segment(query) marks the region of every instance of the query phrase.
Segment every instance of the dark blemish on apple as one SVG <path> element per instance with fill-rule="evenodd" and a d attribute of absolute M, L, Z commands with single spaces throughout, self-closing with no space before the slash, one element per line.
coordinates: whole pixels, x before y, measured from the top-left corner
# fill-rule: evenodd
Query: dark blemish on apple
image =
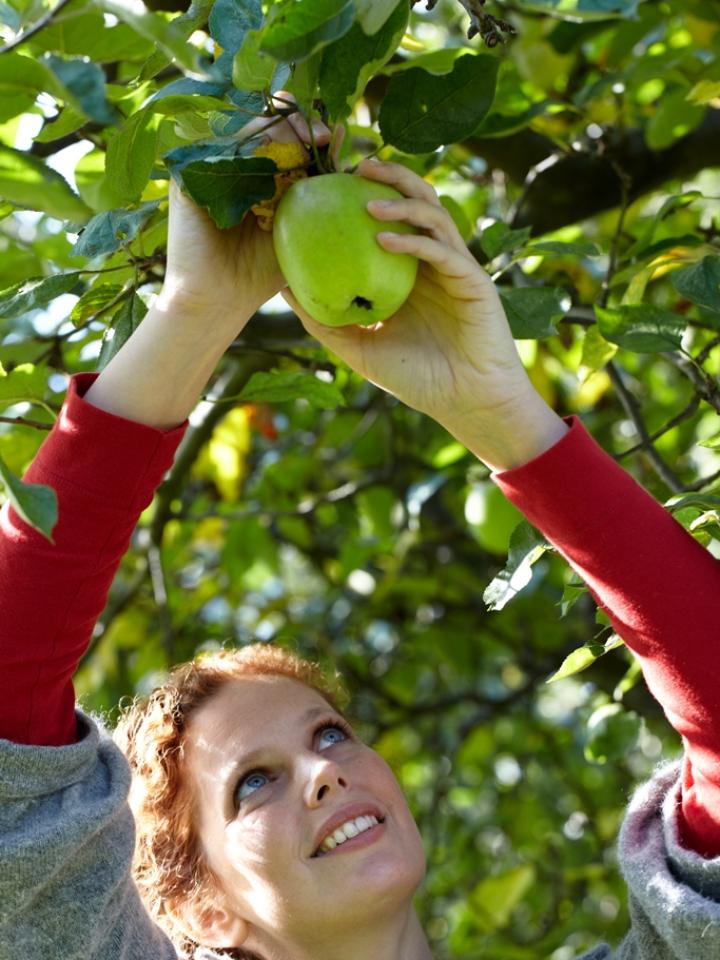
<path fill-rule="evenodd" d="M 372 302 L 359 295 L 354 297 L 352 301 L 354 305 L 361 307 L 367 310 L 372 310 Z"/>

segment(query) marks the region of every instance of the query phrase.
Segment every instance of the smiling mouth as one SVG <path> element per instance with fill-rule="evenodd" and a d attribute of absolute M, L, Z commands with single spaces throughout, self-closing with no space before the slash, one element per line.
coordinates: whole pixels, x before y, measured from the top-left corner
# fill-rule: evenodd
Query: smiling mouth
<path fill-rule="evenodd" d="M 320 847 L 313 854 L 311 858 L 318 858 L 326 856 L 333 853 L 342 847 L 349 845 L 354 846 L 354 841 L 360 839 L 375 830 L 376 828 L 385 824 L 387 818 L 381 818 L 377 817 L 378 822 L 372 827 L 362 832 L 355 837 L 349 838 L 332 849 L 328 850 L 324 850 Z"/>

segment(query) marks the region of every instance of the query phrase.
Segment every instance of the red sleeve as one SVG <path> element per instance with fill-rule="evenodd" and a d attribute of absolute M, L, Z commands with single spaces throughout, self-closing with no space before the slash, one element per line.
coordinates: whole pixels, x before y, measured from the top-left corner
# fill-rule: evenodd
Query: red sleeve
<path fill-rule="evenodd" d="M 596 601 L 607 612 L 616 630 L 640 661 L 648 687 L 662 706 L 669 721 L 683 738 L 684 756 L 681 828 L 684 844 L 707 857 L 720 855 L 720 563 L 596 443 L 576 416 L 564 419 L 571 429 L 552 448 L 523 466 L 492 475 L 499 487 L 556 548 L 587 583 Z"/>
<path fill-rule="evenodd" d="M 149 505 L 187 428 L 187 422 L 166 432 L 113 415 L 81 399 L 99 374 L 85 373 L 73 377 L 60 415 L 24 476 L 25 481 L 53 486 L 58 496 L 59 520 L 53 532 L 54 545 L 19 518 L 7 501 L 0 514 L 0 737 L 20 743 L 55 746 L 76 742 L 76 728 L 72 676 L 91 638 L 93 628 L 102 611 L 112 581 L 141 512 Z"/>

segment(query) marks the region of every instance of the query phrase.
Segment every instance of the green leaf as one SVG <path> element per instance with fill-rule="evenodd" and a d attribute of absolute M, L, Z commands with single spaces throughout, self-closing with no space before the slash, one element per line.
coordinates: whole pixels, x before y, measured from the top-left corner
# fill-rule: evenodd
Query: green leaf
<path fill-rule="evenodd" d="M 166 98 L 185 97 L 199 98 L 186 101 L 190 107 L 194 102 L 203 103 L 207 101 L 221 100 L 231 84 L 224 81 L 218 82 L 200 81 L 189 78 L 183 77 L 160 88 L 150 99 L 146 105 L 153 105 Z"/>
<path fill-rule="evenodd" d="M 691 103 L 705 106 L 709 104 L 714 100 L 720 98 L 720 80 L 702 79 L 696 83 L 687 95 L 687 100 Z"/>
<path fill-rule="evenodd" d="M 588 722 L 584 753 L 588 761 L 601 765 L 624 758 L 636 742 L 640 731 L 640 719 L 636 713 L 627 710 L 619 703 L 608 703 L 595 710 Z"/>
<path fill-rule="evenodd" d="M 427 72 L 438 76 L 451 73 L 457 60 L 466 54 L 466 48 L 460 47 L 446 47 L 442 49 L 429 51 L 412 58 L 405 59 L 399 62 L 389 63 L 382 70 L 382 75 L 391 76 L 413 69 L 422 69 Z"/>
<path fill-rule="evenodd" d="M 501 220 L 482 230 L 479 242 L 490 261 L 502 253 L 509 252 L 524 245 L 527 241 L 532 231 L 531 227 L 514 230 L 510 228 Z"/>
<path fill-rule="evenodd" d="M 60 84 L 56 82 L 45 66 L 33 59 L 14 51 L 11 51 L 0 56 L 0 123 L 26 112 L 32 107 L 39 93 L 46 90 L 58 97 L 62 97 L 62 89 Z"/>
<path fill-rule="evenodd" d="M 278 60 L 290 60 L 300 62 L 347 33 L 352 26 L 354 18 L 353 0 L 299 0 L 291 5 L 272 9 L 268 23 L 264 30 L 261 49 L 270 54 Z"/>
<path fill-rule="evenodd" d="M 498 876 L 488 877 L 479 882 L 470 893 L 470 903 L 479 926 L 487 932 L 499 930 L 508 925 L 513 911 L 534 885 L 536 881 L 535 868 L 530 864 L 519 866 Z"/>
<path fill-rule="evenodd" d="M 688 91 L 685 86 L 664 93 L 645 128 L 645 136 L 649 147 L 654 150 L 666 149 L 677 141 L 686 136 L 702 122 L 707 108 L 703 105 L 696 105 L 688 100 Z"/>
<path fill-rule="evenodd" d="M 239 89 L 250 91 L 261 91 L 269 86 L 278 63 L 272 56 L 261 49 L 261 44 L 263 35 L 261 30 L 253 30 L 248 32 L 240 49 L 234 56 L 232 70 L 232 77 L 234 85 Z"/>
<path fill-rule="evenodd" d="M 21 519 L 39 532 L 53 544 L 52 532 L 57 522 L 58 516 L 57 496 L 55 490 L 48 486 L 24 482 L 12 473 L 0 456 L 0 479 L 4 484 L 11 505 Z"/>
<path fill-rule="evenodd" d="M 690 266 L 673 271 L 671 278 L 672 283 L 678 293 L 682 296 L 704 309 L 714 313 L 720 313 L 720 256 L 714 255 L 709 255 Z"/>
<path fill-rule="evenodd" d="M 603 20 L 613 18 L 621 18 L 625 20 L 636 18 L 638 5 L 644 0 L 517 0 L 517 5 L 520 10 L 526 10 L 532 12 L 548 13 L 560 19 L 578 23 L 595 20 Z"/>
<path fill-rule="evenodd" d="M 157 14 L 150 12 L 140 0 L 129 3 L 124 0 L 95 0 L 95 4 L 107 13 L 112 14 L 130 27 L 140 36 L 152 42 L 169 58 L 175 60 L 178 66 L 195 73 L 201 73 L 199 53 L 192 45 L 187 43 L 187 34 L 177 22 L 168 22 Z"/>
<path fill-rule="evenodd" d="M 83 0 L 71 0 L 63 9 L 61 15 L 53 17 L 39 33 L 28 39 L 26 48 L 39 58 L 49 51 L 64 57 L 85 57 L 96 63 L 120 61 L 126 59 L 135 60 L 150 55 L 154 46 L 125 24 L 107 26 L 101 10 L 94 10 Z"/>
<path fill-rule="evenodd" d="M 264 157 L 250 158 L 236 157 L 232 159 L 214 159 L 192 162 L 182 168 L 181 177 L 188 193 L 197 204 L 206 209 L 218 227 L 223 229 L 237 225 L 253 205 L 272 197 L 276 191 L 273 174 L 277 168 L 273 160 Z"/>
<path fill-rule="evenodd" d="M 365 89 L 368 82 L 393 55 L 407 28 L 410 8 L 402 1 L 381 26 L 369 37 L 360 23 L 356 23 L 345 35 L 322 50 L 319 78 L 321 94 L 329 115 L 334 120 L 347 118 Z"/>
<path fill-rule="evenodd" d="M 134 239 L 140 230 L 148 221 L 159 206 L 160 201 L 147 201 L 135 210 L 124 209 L 105 211 L 92 218 L 82 230 L 72 250 L 73 255 L 86 257 L 91 259 L 100 255 L 114 252 Z"/>
<path fill-rule="evenodd" d="M 622 640 L 616 635 L 612 635 L 605 644 L 591 642 L 575 650 L 567 656 L 560 667 L 546 682 L 551 683 L 574 675 L 585 670 L 595 662 L 601 656 L 623 645 Z M 586 592 L 583 588 L 580 592 Z"/>
<path fill-rule="evenodd" d="M 588 592 L 587 587 L 582 583 L 578 584 L 574 583 L 569 583 L 565 585 L 562 597 L 559 603 L 561 610 L 560 616 L 564 618 L 581 597 Z"/>
<path fill-rule="evenodd" d="M 26 402 L 43 404 L 47 386 L 47 368 L 29 363 L 19 365 L 0 379 L 0 408 L 6 408 L 17 403 Z"/>
<path fill-rule="evenodd" d="M 700 446 L 712 449 L 720 450 L 720 432 L 713 437 L 703 441 L 699 441 L 699 446 Z"/>
<path fill-rule="evenodd" d="M 142 299 L 135 292 L 123 304 L 104 334 L 97 364 L 98 369 L 102 370 L 117 353 L 135 331 L 149 310 Z"/>
<path fill-rule="evenodd" d="M 354 0 L 357 19 L 366 35 L 373 36 L 382 29 L 399 6 L 404 7 L 404 0 Z"/>
<path fill-rule="evenodd" d="M 511 113 L 507 112 L 500 106 L 485 118 L 474 134 L 479 137 L 504 137 L 517 132 L 527 127 L 536 117 L 552 112 L 551 108 L 558 112 L 561 108 L 557 100 L 546 98 L 522 107 Z"/>
<path fill-rule="evenodd" d="M 342 393 L 336 384 L 326 382 L 306 373 L 290 371 L 273 371 L 269 373 L 258 372 L 253 375 L 239 396 L 242 401 L 265 402 L 282 402 L 298 399 L 307 400 L 311 405 L 325 409 L 335 409 L 345 404 Z"/>
<path fill-rule="evenodd" d="M 58 296 L 70 292 L 78 283 L 81 275 L 78 271 L 62 274 L 57 274 L 49 277 L 33 278 L 21 281 L 13 286 L 0 292 L 0 316 L 5 320 L 10 320 L 18 318 L 31 311 L 43 308 Z"/>
<path fill-rule="evenodd" d="M 528 245 L 523 251 L 523 256 L 534 256 L 547 253 L 563 256 L 575 256 L 595 258 L 604 255 L 596 243 L 582 242 L 544 241 Z"/>
<path fill-rule="evenodd" d="M 41 160 L 24 152 L 0 144 L 0 198 L 11 202 L 17 206 L 30 210 L 44 212 L 58 219 L 85 223 L 93 213 L 72 190 L 68 183 L 58 172 L 44 164 Z"/>
<path fill-rule="evenodd" d="M 74 106 L 79 108 L 85 116 L 97 123 L 107 125 L 115 123 L 122 119 L 122 115 L 108 103 L 106 95 L 105 75 L 99 66 L 84 59 L 66 60 L 52 54 L 46 54 L 41 60 L 71 95 Z"/>
<path fill-rule="evenodd" d="M 513 288 L 509 289 L 497 287 L 509 322 L 513 337 L 517 339 L 536 339 L 556 335 L 558 331 L 554 324 L 556 320 L 562 317 L 571 307 L 570 299 L 566 292 L 560 288 L 543 287 Z"/>
<path fill-rule="evenodd" d="M 80 298 L 73 308 L 70 314 L 70 320 L 75 326 L 79 326 L 96 315 L 114 301 L 123 290 L 123 284 L 101 284 L 86 291 Z"/>
<path fill-rule="evenodd" d="M 56 119 L 46 119 L 42 130 L 34 137 L 34 141 L 44 143 L 59 139 L 76 131 L 87 122 L 86 117 L 79 111 L 70 106 L 64 106 Z"/>
<path fill-rule="evenodd" d="M 516 527 L 510 538 L 508 560 L 504 569 L 498 573 L 485 590 L 482 597 L 489 611 L 501 610 L 529 583 L 532 576 L 532 567 L 550 547 L 540 532 L 524 520 Z"/>
<path fill-rule="evenodd" d="M 472 135 L 490 108 L 494 97 L 499 62 L 494 56 L 466 54 L 456 59 L 452 72 L 439 77 L 419 68 L 414 68 L 392 77 L 379 111 L 379 128 L 385 142 L 409 154 L 427 153 Z"/>
<path fill-rule="evenodd" d="M 546 682 L 551 683 L 574 675 L 584 670 L 595 662 L 598 657 L 604 653 L 604 648 L 599 644 L 587 644 L 575 650 L 566 657 L 561 666 Z"/>
<path fill-rule="evenodd" d="M 233 56 L 240 50 L 244 43 L 248 34 L 259 29 L 263 26 L 264 19 L 260 0 L 214 0 L 208 22 L 208 28 L 211 36 L 227 54 Z"/>
<path fill-rule="evenodd" d="M 595 305 L 595 311 L 602 336 L 607 340 L 636 353 L 649 353 L 671 351 L 679 347 L 688 321 L 679 315 L 652 305 L 642 304 L 605 308 Z"/>
<path fill-rule="evenodd" d="M 154 165 L 158 140 L 158 129 L 161 119 L 148 107 L 130 117 L 109 142 L 106 157 L 105 180 L 106 194 L 118 207 L 137 202 L 149 179 Z"/>
<path fill-rule="evenodd" d="M 684 509 L 688 507 L 696 507 L 701 510 L 716 510 L 720 508 L 720 497 L 712 495 L 708 493 L 693 493 L 689 494 L 677 494 L 668 499 L 664 504 L 673 512 Z M 711 445 L 715 441 L 706 441 L 705 445 Z M 714 440 L 720 442 L 720 436 Z"/>
<path fill-rule="evenodd" d="M 593 325 L 586 329 L 582 348 L 581 365 L 593 371 L 601 370 L 613 357 L 617 352 L 618 346 L 604 339 L 597 326 Z"/>
<path fill-rule="evenodd" d="M 677 194 L 673 194 L 665 199 L 655 216 L 641 229 L 639 237 L 633 245 L 624 252 L 623 260 L 630 261 L 637 258 L 642 254 L 648 256 L 657 249 L 650 247 L 658 226 L 663 220 L 680 207 L 687 206 L 703 196 L 700 190 L 692 190 Z"/>

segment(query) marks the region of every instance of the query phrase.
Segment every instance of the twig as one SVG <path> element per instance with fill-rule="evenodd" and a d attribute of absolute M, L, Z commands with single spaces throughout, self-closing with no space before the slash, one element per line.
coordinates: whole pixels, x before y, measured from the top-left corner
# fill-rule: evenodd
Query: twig
<path fill-rule="evenodd" d="M 636 401 L 623 382 L 620 374 L 613 361 L 609 361 L 606 366 L 608 374 L 618 394 L 621 404 L 627 415 L 632 421 L 642 441 L 641 446 L 646 452 L 655 471 L 667 486 L 675 493 L 682 492 L 686 489 L 654 447 L 642 417 L 641 411 Z"/>
<path fill-rule="evenodd" d="M 472 40 L 476 35 L 480 35 L 486 46 L 493 47 L 500 43 L 505 43 L 506 39 L 503 34 L 514 36 L 517 32 L 514 26 L 506 20 L 488 13 L 483 8 L 487 0 L 457 0 L 467 12 L 470 18 L 471 23 L 467 33 L 468 40 Z M 426 0 L 426 9 L 431 12 L 437 4 L 437 0 Z M 411 0 L 413 6 L 418 0 Z"/>
<path fill-rule="evenodd" d="M 687 419 L 695 413 L 700 403 L 701 398 L 696 395 L 685 408 L 685 409 L 670 420 L 661 428 L 653 434 L 649 436 L 649 440 L 653 443 L 662 436 L 680 423 Z M 644 444 L 640 443 L 623 451 L 615 456 L 615 460 L 619 461 L 633 453 L 637 452 L 644 448 Z"/>
<path fill-rule="evenodd" d="M 686 378 L 690 380 L 699 396 L 720 414 L 720 385 L 717 379 L 708 374 L 698 365 L 699 358 L 685 357 L 672 353 L 668 353 L 667 358 Z M 710 346 L 709 343 L 705 349 Z"/>
<path fill-rule="evenodd" d="M 48 431 L 52 429 L 52 424 L 32 420 L 22 417 L 16 417 L 16 418 L 0 416 L 0 422 L 18 425 L 28 426 L 37 429 Z"/>
<path fill-rule="evenodd" d="M 0 54 L 6 53 L 14 49 L 23 43 L 30 37 L 36 34 L 52 21 L 52 20 L 60 11 L 65 6 L 71 1 L 69 0 L 59 0 L 58 4 L 33 25 L 16 37 L 12 41 L 0 48 Z"/>
<path fill-rule="evenodd" d="M 155 603 L 157 607 L 162 628 L 163 640 L 163 646 L 169 663 L 175 663 L 175 640 L 171 614 L 169 608 L 166 582 L 160 546 L 151 542 L 147 549 L 148 565 Z"/>
<path fill-rule="evenodd" d="M 720 477 L 720 469 L 714 473 L 697 481 L 692 484 L 686 485 L 684 489 L 685 492 L 696 492 L 712 483 Z"/>

